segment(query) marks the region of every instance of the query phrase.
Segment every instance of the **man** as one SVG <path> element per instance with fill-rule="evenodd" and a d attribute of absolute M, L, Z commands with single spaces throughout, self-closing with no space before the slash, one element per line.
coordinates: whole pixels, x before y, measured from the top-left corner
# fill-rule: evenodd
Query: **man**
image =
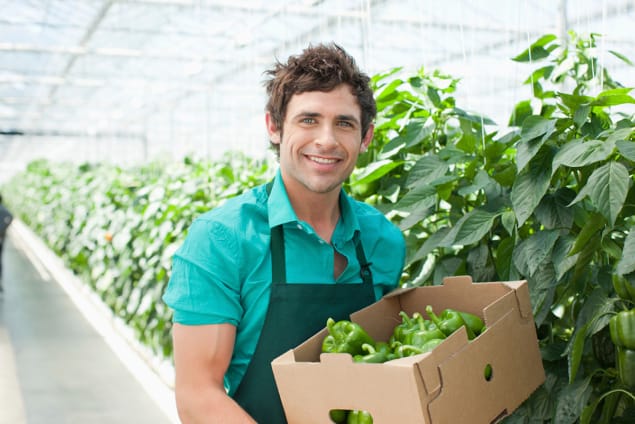
<path fill-rule="evenodd" d="M 337 45 L 319 45 L 308 49 L 267 71 L 266 89 L 269 98 L 265 118 L 271 144 L 278 156 L 279 168 L 272 182 L 249 191 L 198 218 L 189 229 L 187 239 L 174 256 L 172 275 L 163 300 L 174 309 L 173 343 L 176 376 L 175 389 L 179 416 L 184 423 L 247 423 L 276 424 L 286 423 L 270 365 L 273 359 L 323 328 L 327 318 L 344 319 L 351 313 L 370 304 L 397 286 L 404 265 L 405 245 L 401 232 L 380 213 L 368 205 L 353 200 L 343 192 L 342 185 L 354 169 L 359 153 L 366 150 L 372 139 L 376 108 L 368 77 L 359 71 L 352 57 Z"/>
<path fill-rule="evenodd" d="M 0 195 L 0 293 L 4 292 L 3 291 L 2 274 L 2 255 L 4 239 L 5 238 L 8 227 L 12 221 L 12 214 L 6 209 L 2 203 L 3 201 L 1 193 Z"/>

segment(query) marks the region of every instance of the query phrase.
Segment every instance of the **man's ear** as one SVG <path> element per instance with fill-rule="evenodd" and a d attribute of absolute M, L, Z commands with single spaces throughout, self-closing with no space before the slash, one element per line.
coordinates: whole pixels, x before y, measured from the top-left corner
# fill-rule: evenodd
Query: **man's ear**
<path fill-rule="evenodd" d="M 362 151 L 360 152 L 366 152 L 373 138 L 374 132 L 374 125 L 370 124 L 368 129 L 362 140 L 361 146 L 360 150 Z"/>
<path fill-rule="evenodd" d="M 272 143 L 276 144 L 280 144 L 281 140 L 280 139 L 280 132 L 277 127 L 270 113 L 271 112 L 266 112 L 265 116 L 267 131 L 269 135 L 269 137 Z"/>

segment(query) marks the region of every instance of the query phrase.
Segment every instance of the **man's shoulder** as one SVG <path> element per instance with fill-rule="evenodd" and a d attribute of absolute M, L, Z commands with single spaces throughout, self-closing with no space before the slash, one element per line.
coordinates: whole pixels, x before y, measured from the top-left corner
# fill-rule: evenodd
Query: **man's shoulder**
<path fill-rule="evenodd" d="M 393 223 L 379 210 L 370 204 L 350 198 L 353 212 L 356 216 L 360 226 L 362 233 L 369 231 L 383 237 L 388 233 L 392 234 L 394 237 L 401 238 L 402 234 L 398 227 Z"/>
<path fill-rule="evenodd" d="M 262 220 L 267 220 L 267 200 L 265 186 L 257 186 L 246 191 L 236 196 L 229 198 L 214 208 L 202 214 L 195 219 L 194 223 L 198 225 L 209 226 L 225 226 L 231 228 L 242 228 L 245 223 Z"/>
<path fill-rule="evenodd" d="M 369 204 L 362 201 L 356 200 L 349 196 L 349 199 L 353 212 L 357 217 L 359 219 L 364 219 L 377 220 L 389 222 L 389 221 L 383 213 L 373 206 Z"/>

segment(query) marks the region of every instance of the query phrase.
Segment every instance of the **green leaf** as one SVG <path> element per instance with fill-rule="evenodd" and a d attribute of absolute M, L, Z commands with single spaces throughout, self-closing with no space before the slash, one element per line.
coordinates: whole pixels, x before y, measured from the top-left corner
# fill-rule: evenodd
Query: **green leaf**
<path fill-rule="evenodd" d="M 428 86 L 427 89 L 427 95 L 428 97 L 435 107 L 439 108 L 442 107 L 441 100 L 441 99 L 437 91 L 434 87 Z"/>
<path fill-rule="evenodd" d="M 590 105 L 595 107 L 614 106 L 626 104 L 635 104 L 635 99 L 631 96 L 624 94 L 600 94 Z"/>
<path fill-rule="evenodd" d="M 525 276 L 532 276 L 547 257 L 549 257 L 558 238 L 559 231 L 555 230 L 546 230 L 535 233 L 523 241 L 514 249 L 513 262 L 517 269 Z"/>
<path fill-rule="evenodd" d="M 544 118 L 543 116 L 537 115 L 532 115 L 527 118 L 523 123 L 521 130 L 521 140 L 530 141 L 542 136 L 546 134 L 548 135 L 552 134 L 555 128 L 556 120 Z"/>
<path fill-rule="evenodd" d="M 544 196 L 535 210 L 535 215 L 538 220 L 546 229 L 563 228 L 570 228 L 573 222 L 573 211 L 567 206 L 575 196 L 575 192 L 568 188 L 561 188 L 552 194 L 548 193 Z"/>
<path fill-rule="evenodd" d="M 516 159 L 518 170 L 523 170 L 527 164 L 537 153 L 545 142 L 555 130 L 556 121 L 541 116 L 533 115 L 524 120 L 520 135 L 520 140 L 517 146 L 517 155 Z"/>
<path fill-rule="evenodd" d="M 629 173 L 625 166 L 617 162 L 609 162 L 593 171 L 586 184 L 580 191 L 570 205 L 577 203 L 588 195 L 593 204 L 604 216 L 609 222 L 611 226 L 613 226 L 624 204 L 629 187 L 630 182 Z"/>
<path fill-rule="evenodd" d="M 615 299 L 609 298 L 601 288 L 597 288 L 587 298 L 582 309 L 578 315 L 576 322 L 576 329 L 567 349 L 569 373 L 569 383 L 575 380 L 584 352 L 585 341 L 607 325 L 614 310 Z"/>
<path fill-rule="evenodd" d="M 576 329 L 588 324 L 587 332 L 588 336 L 592 336 L 608 325 L 610 319 L 614 313 L 616 299 L 608 296 L 606 292 L 600 287 L 596 287 L 586 298 L 581 310 L 578 314 L 576 321 Z"/>
<path fill-rule="evenodd" d="M 621 258 L 617 264 L 616 269 L 616 273 L 619 275 L 625 275 L 635 271 L 635 228 L 630 228 L 625 240 Z"/>
<path fill-rule="evenodd" d="M 418 204 L 422 200 L 433 197 L 433 200 L 436 193 L 436 188 L 432 185 L 426 184 L 420 180 L 417 184 L 413 185 L 411 189 L 401 198 L 395 206 L 395 209 L 400 210 L 410 210 L 413 205 Z"/>
<path fill-rule="evenodd" d="M 502 214 L 501 218 L 501 222 L 503 226 L 510 236 L 514 234 L 515 225 L 516 219 L 515 215 L 513 211 L 506 211 Z"/>
<path fill-rule="evenodd" d="M 543 36 L 536 41 L 527 49 L 520 54 L 511 59 L 518 62 L 529 62 L 536 61 L 549 56 L 551 50 L 545 49 L 545 46 L 558 38 L 554 34 L 548 34 Z"/>
<path fill-rule="evenodd" d="M 585 141 L 579 139 L 570 141 L 562 147 L 554 157 L 553 164 L 552 174 L 556 172 L 557 168 L 563 165 L 574 168 L 578 168 L 602 161 L 608 158 L 615 148 L 615 143 L 610 141 L 593 140 Z"/>
<path fill-rule="evenodd" d="M 515 241 L 514 237 L 507 237 L 500 242 L 496 250 L 495 264 L 498 276 L 501 280 L 509 280 L 510 273 L 510 269 L 512 265 L 512 258 Z"/>
<path fill-rule="evenodd" d="M 537 269 L 533 276 L 527 278 L 530 286 L 530 301 L 533 307 L 536 326 L 540 326 L 551 312 L 552 305 L 555 294 L 555 290 L 558 282 L 555 278 L 555 271 L 552 263 L 548 261 L 544 261 Z"/>
<path fill-rule="evenodd" d="M 621 128 L 607 131 L 609 134 L 606 140 L 613 142 L 630 140 L 631 134 L 635 133 L 635 128 L 631 127 L 632 123 L 628 121 L 629 126 L 625 128 Z"/>
<path fill-rule="evenodd" d="M 459 273 L 465 273 L 464 268 L 464 262 L 462 258 L 458 257 L 446 257 L 441 260 L 435 268 L 434 273 L 433 280 L 435 285 L 439 285 L 442 284 L 444 278 L 451 275 L 459 275 Z"/>
<path fill-rule="evenodd" d="M 416 252 L 412 256 L 408 256 L 407 263 L 408 265 L 420 260 L 426 258 L 429 253 L 440 246 L 442 240 L 446 237 L 451 228 L 449 227 L 444 227 L 436 231 L 429 237 L 426 240 Z"/>
<path fill-rule="evenodd" d="M 395 67 L 385 72 L 376 74 L 372 76 L 371 81 L 375 86 L 381 81 L 389 77 L 402 70 L 404 68 L 402 67 Z"/>
<path fill-rule="evenodd" d="M 556 94 L 562 101 L 562 102 L 571 112 L 575 117 L 575 112 L 578 108 L 583 107 L 590 106 L 594 100 L 592 97 L 565 93 L 560 93 L 560 92 Z"/>
<path fill-rule="evenodd" d="M 431 210 L 436 204 L 436 197 L 429 197 L 416 202 L 407 208 L 399 209 L 397 206 L 396 209 L 410 213 L 398 225 L 400 230 L 404 231 L 408 230 L 419 223 L 423 220 L 431 215 Z"/>
<path fill-rule="evenodd" d="M 382 152 L 388 152 L 395 149 L 395 146 L 399 145 L 403 145 L 403 148 L 409 148 L 420 143 L 428 138 L 432 133 L 434 129 L 434 126 L 421 119 L 412 119 L 405 127 L 397 137 L 396 137 L 382 149 Z"/>
<path fill-rule="evenodd" d="M 524 120 L 531 116 L 533 112 L 530 100 L 525 100 L 517 103 L 511 116 L 508 125 L 511 126 L 521 126 Z"/>
<path fill-rule="evenodd" d="M 608 391 L 604 393 L 593 401 L 592 403 L 585 407 L 580 417 L 580 424 L 594 424 L 591 420 L 597 408 L 602 401 L 606 398 L 608 402 L 608 396 L 616 396 L 619 401 L 620 394 L 625 393 L 630 393 L 625 390 L 621 389 L 614 389 Z M 617 423 L 614 418 L 620 419 L 616 417 L 610 417 L 614 419 L 611 423 Z"/>
<path fill-rule="evenodd" d="M 463 119 L 479 125 L 479 126 L 488 125 L 496 125 L 496 122 L 489 118 L 483 115 L 468 112 L 458 107 L 454 107 L 451 111 L 455 114 L 461 119 Z"/>
<path fill-rule="evenodd" d="M 567 271 L 573 268 L 577 262 L 578 258 L 578 254 L 571 256 L 569 254 L 575 240 L 571 235 L 564 235 L 559 238 L 553 250 L 552 257 L 552 261 L 553 261 L 557 279 L 561 280 Z"/>
<path fill-rule="evenodd" d="M 481 140 L 474 135 L 473 124 L 471 121 L 464 119 L 459 119 L 462 136 L 457 142 L 455 146 L 464 152 L 471 154 L 475 152 L 477 147 L 477 143 Z"/>
<path fill-rule="evenodd" d="M 478 209 L 474 209 L 460 219 L 441 242 L 441 246 L 448 247 L 456 245 L 468 245 L 473 244 L 481 240 L 490 230 L 494 220 L 499 215 L 497 214 Z"/>
<path fill-rule="evenodd" d="M 579 127 L 581 127 L 586 121 L 588 117 L 591 110 L 591 106 L 587 104 L 583 104 L 578 107 L 575 111 L 574 116 L 574 123 Z"/>
<path fill-rule="evenodd" d="M 402 164 L 402 162 L 387 159 L 374 162 L 371 163 L 357 173 L 351 176 L 351 184 L 367 184 L 376 180 L 382 177 L 394 169 Z"/>
<path fill-rule="evenodd" d="M 618 140 L 620 141 L 615 142 L 619 152 L 627 159 L 635 163 L 635 142 L 623 140 Z"/>
<path fill-rule="evenodd" d="M 396 79 L 391 81 L 388 85 L 381 87 L 378 92 L 375 93 L 377 103 L 386 103 L 394 100 L 398 96 L 398 92 L 396 92 L 397 88 L 403 84 L 403 81 L 399 79 Z"/>
<path fill-rule="evenodd" d="M 627 64 L 632 66 L 634 65 L 632 61 L 627 58 L 627 57 L 623 55 L 618 52 L 612 50 L 608 50 L 608 52 L 612 54 Z"/>
<path fill-rule="evenodd" d="M 576 381 L 565 387 L 558 395 L 556 410 L 553 422 L 560 424 L 574 424 L 580 416 L 592 392 L 591 375 L 581 380 Z"/>
<path fill-rule="evenodd" d="M 432 155 L 427 155 L 418 160 L 408 173 L 406 186 L 411 187 L 422 184 L 430 184 L 435 180 L 445 175 L 448 169 L 448 164 L 443 161 L 436 156 Z"/>
<path fill-rule="evenodd" d="M 544 148 L 532 159 L 528 166 L 522 170 L 514 182 L 512 187 L 511 198 L 514 212 L 518 221 L 518 225 L 522 226 L 526 220 L 530 217 L 548 189 L 551 175 L 552 151 L 550 148 Z"/>

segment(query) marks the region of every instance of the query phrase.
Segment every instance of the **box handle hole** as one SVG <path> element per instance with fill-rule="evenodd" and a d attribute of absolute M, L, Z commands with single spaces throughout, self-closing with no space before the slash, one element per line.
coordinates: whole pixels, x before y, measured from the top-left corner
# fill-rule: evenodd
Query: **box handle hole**
<path fill-rule="evenodd" d="M 338 424 L 344 424 L 348 422 L 372 423 L 373 419 L 371 415 L 368 411 L 357 410 L 339 409 L 333 409 L 329 411 L 329 417 L 332 422 Z"/>
<path fill-rule="evenodd" d="M 483 375 L 484 373 L 484 379 L 487 381 L 491 381 L 491 380 L 493 377 L 493 369 L 490 363 L 485 365 Z"/>

